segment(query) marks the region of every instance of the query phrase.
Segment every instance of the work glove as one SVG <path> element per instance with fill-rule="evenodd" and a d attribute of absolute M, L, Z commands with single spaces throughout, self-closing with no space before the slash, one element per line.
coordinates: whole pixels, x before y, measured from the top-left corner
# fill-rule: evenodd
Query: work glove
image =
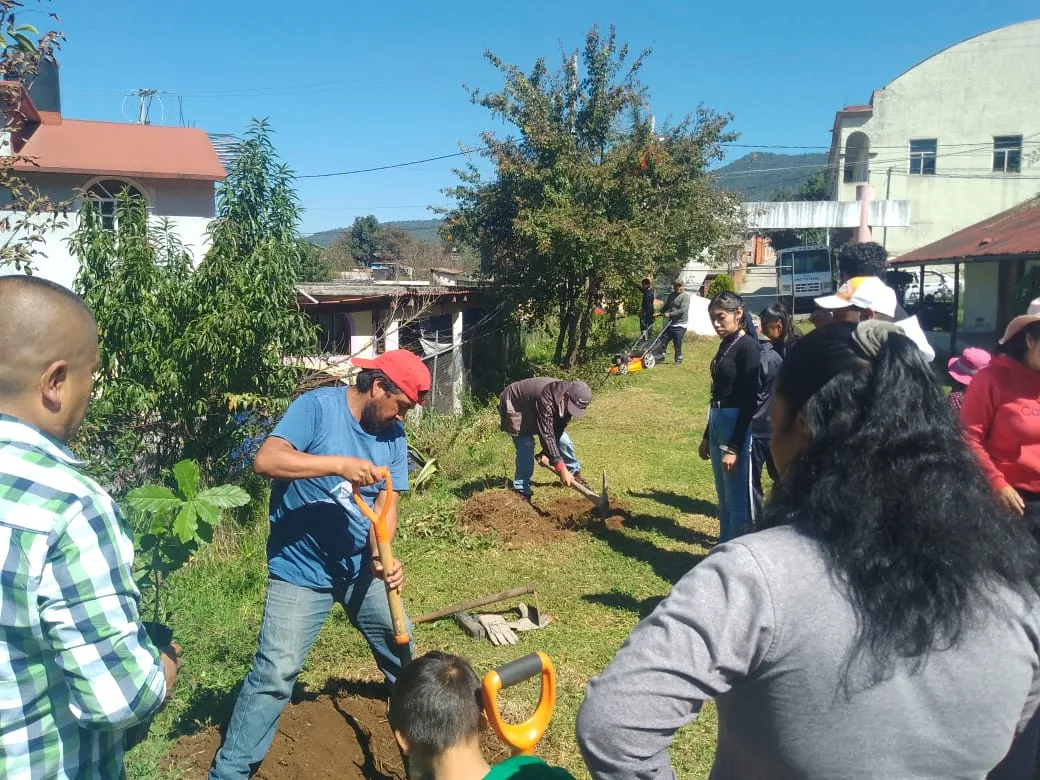
<path fill-rule="evenodd" d="M 517 636 L 508 625 L 504 617 L 498 614 L 483 614 L 478 616 L 478 622 L 483 626 L 487 633 L 488 637 L 492 644 L 497 646 L 506 645 L 515 645 L 518 640 Z"/>
<path fill-rule="evenodd" d="M 523 632 L 540 629 L 546 626 L 552 620 L 551 616 L 538 614 L 537 610 L 532 610 L 527 604 L 519 603 L 518 608 L 521 617 L 518 620 L 506 623 L 508 627 L 515 632 Z"/>

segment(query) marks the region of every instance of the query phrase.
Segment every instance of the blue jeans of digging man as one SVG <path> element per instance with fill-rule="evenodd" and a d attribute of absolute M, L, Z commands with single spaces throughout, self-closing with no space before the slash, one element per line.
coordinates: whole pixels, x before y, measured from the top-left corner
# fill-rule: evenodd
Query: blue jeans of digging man
<path fill-rule="evenodd" d="M 720 528 L 719 543 L 727 542 L 749 531 L 751 523 L 751 477 L 750 473 L 751 445 L 750 426 L 739 452 L 736 467 L 731 473 L 723 469 L 721 445 L 729 443 L 740 411 L 734 408 L 713 409 L 709 412 L 709 448 L 718 500 L 718 511 Z"/>
<path fill-rule="evenodd" d="M 525 495 L 531 496 L 531 481 L 535 467 L 535 436 L 513 436 L 513 441 L 516 452 L 515 457 L 515 468 L 513 484 L 513 489 Z M 565 431 L 558 440 L 561 455 L 568 470 L 573 474 L 580 472 L 580 463 L 577 458 L 573 442 Z"/>
<path fill-rule="evenodd" d="M 342 603 L 349 620 L 364 636 L 388 685 L 393 683 L 402 666 L 400 651 L 394 642 L 392 624 L 384 582 L 373 577 L 366 564 L 357 580 L 345 587 L 330 592 L 316 591 L 273 578 L 269 579 L 257 651 L 236 703 L 224 740 L 209 775 L 210 780 L 226 780 L 246 778 L 264 758 L 273 740 L 279 718 L 292 693 L 294 684 L 318 633 L 335 603 Z"/>

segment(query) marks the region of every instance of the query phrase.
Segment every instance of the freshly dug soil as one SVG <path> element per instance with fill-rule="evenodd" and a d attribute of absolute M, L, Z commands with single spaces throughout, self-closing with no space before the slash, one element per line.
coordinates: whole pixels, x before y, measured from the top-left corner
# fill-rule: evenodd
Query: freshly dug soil
<path fill-rule="evenodd" d="M 294 702 L 286 707 L 279 722 L 274 742 L 256 775 L 255 780 L 403 780 L 405 776 L 398 749 L 385 718 L 385 702 L 345 692 L 334 692 Z M 213 758 L 221 743 L 221 734 L 219 728 L 211 727 L 196 735 L 181 737 L 168 757 L 166 768 L 179 770 L 187 780 L 202 780 L 207 777 Z M 508 758 L 509 751 L 488 731 L 481 738 L 484 755 L 491 764 Z"/>
<path fill-rule="evenodd" d="M 501 543 L 508 547 L 519 547 L 559 540 L 576 530 L 603 528 L 616 532 L 630 516 L 628 505 L 610 501 L 610 515 L 604 522 L 590 501 L 579 496 L 571 495 L 560 496 L 560 490 L 542 490 L 535 494 L 531 505 L 526 504 L 514 491 L 497 489 L 475 494 L 460 507 L 458 514 L 461 525 L 471 533 L 482 534 L 494 532 Z"/>
<path fill-rule="evenodd" d="M 282 714 L 272 746 L 255 778 L 261 780 L 404 780 L 405 776 L 398 749 L 385 718 L 385 702 L 336 692 L 289 704 Z M 222 739 L 218 728 L 211 727 L 198 734 L 181 738 L 170 753 L 168 767 L 178 769 L 190 780 L 205 778 Z"/>

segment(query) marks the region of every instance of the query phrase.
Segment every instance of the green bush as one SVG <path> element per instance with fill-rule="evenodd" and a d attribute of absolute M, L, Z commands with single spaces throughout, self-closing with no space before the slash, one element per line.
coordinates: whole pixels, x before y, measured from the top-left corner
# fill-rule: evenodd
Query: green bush
<path fill-rule="evenodd" d="M 720 274 L 713 279 L 709 287 L 707 293 L 707 298 L 711 300 L 721 293 L 727 291 L 733 292 L 735 289 L 733 282 L 727 274 Z"/>

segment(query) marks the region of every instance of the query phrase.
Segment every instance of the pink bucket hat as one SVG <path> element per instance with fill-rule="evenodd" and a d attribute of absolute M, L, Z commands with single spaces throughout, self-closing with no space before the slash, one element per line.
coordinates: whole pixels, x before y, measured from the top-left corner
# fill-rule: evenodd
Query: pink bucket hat
<path fill-rule="evenodd" d="M 951 358 L 948 364 L 948 372 L 953 379 L 964 385 L 968 385 L 976 374 L 990 363 L 991 359 L 990 353 L 980 348 L 967 347 L 959 357 Z"/>

